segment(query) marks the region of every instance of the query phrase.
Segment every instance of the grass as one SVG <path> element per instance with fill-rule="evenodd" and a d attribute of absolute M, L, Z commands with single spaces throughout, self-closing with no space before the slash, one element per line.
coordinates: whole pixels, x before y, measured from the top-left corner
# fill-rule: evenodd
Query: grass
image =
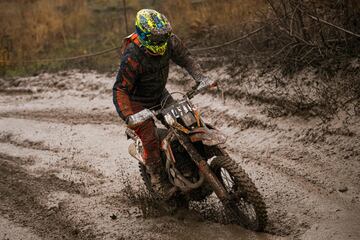
<path fill-rule="evenodd" d="M 171 22 L 175 33 L 179 35 L 189 47 L 198 46 L 209 46 L 221 43 L 235 38 L 253 30 L 261 24 L 269 23 L 270 19 L 277 19 L 268 4 L 263 0 L 228 0 L 224 1 L 208 0 L 194 4 L 189 0 L 127 0 L 127 11 L 128 33 L 126 29 L 122 0 L 34 0 L 30 1 L 22 0 L 0 1 L 0 61 L 6 61 L 0 64 L 0 76 L 32 75 L 44 71 L 56 71 L 70 68 L 93 69 L 101 71 L 115 71 L 118 63 L 119 54 L 114 52 L 105 55 L 79 61 L 42 63 L 26 63 L 22 61 L 49 58 L 58 58 L 81 55 L 95 52 L 121 45 L 123 37 L 134 30 L 134 20 L 136 12 L 142 8 L 154 8 L 165 14 Z M 280 13 L 285 12 L 282 17 L 286 24 L 280 29 L 277 24 L 270 24 L 266 30 L 236 45 L 212 53 L 229 56 L 230 60 L 236 63 L 239 59 L 244 62 L 247 56 L 251 60 L 264 58 L 263 53 L 276 56 L 277 61 L 268 61 L 271 66 L 278 64 L 291 67 L 301 65 L 308 66 L 309 61 L 316 68 L 327 65 L 322 62 L 309 59 L 318 48 L 313 48 L 309 50 L 291 36 L 284 33 L 284 28 L 292 24 L 296 33 L 301 37 L 301 32 L 296 32 L 296 20 L 286 13 L 292 6 L 294 0 L 284 0 L 278 1 L 272 0 Z M 323 36 L 340 42 L 323 47 L 330 55 L 339 56 L 339 52 L 350 52 L 345 57 L 356 55 L 358 51 L 353 51 L 359 42 L 350 41 L 347 35 L 306 19 L 304 28 L 309 34 L 316 46 L 323 41 Z M 314 2 L 318 13 L 325 19 L 332 21 L 337 20 L 339 25 L 345 24 L 357 26 L 359 17 L 359 4 L 354 0 L 347 1 L 350 7 L 344 8 L 345 2 L 339 1 L 335 4 L 322 0 L 300 1 L 306 5 Z M 323 48 L 318 54 L 326 61 L 331 58 L 323 55 Z M 5 38 L 10 39 L 10 45 L 6 43 Z M 296 42 L 287 48 L 289 42 Z M 11 60 L 18 64 L 10 64 Z M 287 9 L 283 8 L 287 4 Z"/>
<path fill-rule="evenodd" d="M 123 11 L 122 0 L 79 0 L 75 1 L 69 0 L 36 0 L 32 1 L 14 0 L 14 1 L 0 1 L 0 37 L 8 36 L 14 46 L 10 52 L 10 59 L 3 57 L 0 61 L 7 61 L 1 66 L 0 75 L 10 76 L 36 74 L 42 71 L 55 71 L 74 67 L 94 69 L 102 71 L 113 71 L 118 66 L 118 53 L 113 53 L 98 57 L 75 62 L 32 63 L 22 63 L 23 61 L 47 58 L 59 58 L 86 54 L 121 45 L 123 37 L 127 35 Z M 174 29 L 177 34 L 184 38 L 201 34 L 201 38 L 195 40 L 202 45 L 206 45 L 236 36 L 242 25 L 238 23 L 251 20 L 258 5 L 261 1 L 240 0 L 236 1 L 206 1 L 206 3 L 194 5 L 187 1 L 174 0 L 170 1 L 155 1 L 155 5 L 151 5 L 151 1 L 135 0 L 127 0 L 127 16 L 129 33 L 134 29 L 133 23 L 136 12 L 143 7 L 152 7 L 165 13 L 171 21 Z M 203 42 L 204 36 L 215 30 L 216 34 L 211 35 L 207 40 Z M 10 65 L 10 60 L 18 63 Z M 1 45 L 1 50 L 6 51 L 5 47 Z"/>

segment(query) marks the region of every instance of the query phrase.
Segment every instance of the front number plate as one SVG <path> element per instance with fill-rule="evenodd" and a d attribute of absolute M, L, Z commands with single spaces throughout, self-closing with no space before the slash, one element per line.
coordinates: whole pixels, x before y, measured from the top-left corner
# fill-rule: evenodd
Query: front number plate
<path fill-rule="evenodd" d="M 177 118 L 181 118 L 183 116 L 187 113 L 192 111 L 192 109 L 189 104 L 185 101 L 181 102 L 178 102 L 180 103 L 171 106 L 165 110 L 166 112 L 167 113 L 168 113 L 173 117 L 177 119 Z"/>

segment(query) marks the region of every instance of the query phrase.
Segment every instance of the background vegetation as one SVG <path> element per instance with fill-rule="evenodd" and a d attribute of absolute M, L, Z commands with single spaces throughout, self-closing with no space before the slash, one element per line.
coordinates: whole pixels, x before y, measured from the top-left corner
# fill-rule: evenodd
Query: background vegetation
<path fill-rule="evenodd" d="M 151 0 L 76 0 L 1 0 L 0 5 L 0 54 L 1 67 L 0 74 L 8 76 L 34 74 L 41 72 L 70 68 L 79 68 L 96 69 L 102 71 L 114 71 L 118 63 L 118 52 L 115 51 L 107 54 L 75 61 L 36 62 L 37 59 L 59 58 L 86 54 L 103 50 L 121 45 L 122 38 L 133 31 L 133 20 L 137 11 L 142 8 L 155 8 L 165 13 L 172 22 L 175 32 L 185 39 L 188 47 L 200 47 L 209 46 L 231 40 L 261 26 L 265 26 L 265 30 L 251 37 L 233 44 L 228 47 L 202 53 L 206 55 L 227 55 L 231 61 L 243 62 L 249 59 L 260 63 L 264 66 L 281 66 L 285 74 L 291 74 L 307 66 L 316 67 L 328 75 L 347 65 L 359 55 L 360 38 L 318 20 L 321 19 L 347 30 L 356 33 L 360 28 L 360 3 L 356 0 L 338 0 L 334 1 L 316 0 L 227 0 L 223 1 L 207 0 Z M 123 15 L 125 7 L 127 18 Z"/>

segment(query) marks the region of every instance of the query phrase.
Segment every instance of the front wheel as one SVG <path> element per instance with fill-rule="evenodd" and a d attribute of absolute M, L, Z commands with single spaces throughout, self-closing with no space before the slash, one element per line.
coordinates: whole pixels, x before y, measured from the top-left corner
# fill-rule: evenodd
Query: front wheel
<path fill-rule="evenodd" d="M 210 166 L 230 195 L 230 199 L 224 204 L 225 208 L 229 215 L 231 222 L 243 225 L 247 228 L 256 231 L 263 231 L 267 223 L 267 215 L 266 206 L 262 198 L 255 185 L 244 170 L 233 160 L 226 156 L 218 156 L 213 159 Z"/>

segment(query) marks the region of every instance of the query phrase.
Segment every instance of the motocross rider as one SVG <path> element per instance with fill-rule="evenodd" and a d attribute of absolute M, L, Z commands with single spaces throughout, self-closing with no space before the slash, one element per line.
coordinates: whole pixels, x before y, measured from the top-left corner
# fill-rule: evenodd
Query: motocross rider
<path fill-rule="evenodd" d="M 160 142 L 153 119 L 147 120 L 133 126 L 128 124 L 128 117 L 145 109 L 159 105 L 164 98 L 168 97 L 172 99 L 165 87 L 168 77 L 170 60 L 182 67 L 191 75 L 199 86 L 206 87 L 215 83 L 203 75 L 200 65 L 193 59 L 188 50 L 177 36 L 172 33 L 172 28 L 169 22 L 164 15 L 154 10 L 148 9 L 142 9 L 137 14 L 135 24 L 136 31 L 132 34 L 124 39 L 122 50 L 121 62 L 113 89 L 113 101 L 119 115 L 137 135 L 141 139 L 143 147 L 143 159 L 145 163 L 147 171 L 150 175 L 152 187 L 160 196 L 166 196 L 170 186 L 161 184 L 160 149 Z"/>

